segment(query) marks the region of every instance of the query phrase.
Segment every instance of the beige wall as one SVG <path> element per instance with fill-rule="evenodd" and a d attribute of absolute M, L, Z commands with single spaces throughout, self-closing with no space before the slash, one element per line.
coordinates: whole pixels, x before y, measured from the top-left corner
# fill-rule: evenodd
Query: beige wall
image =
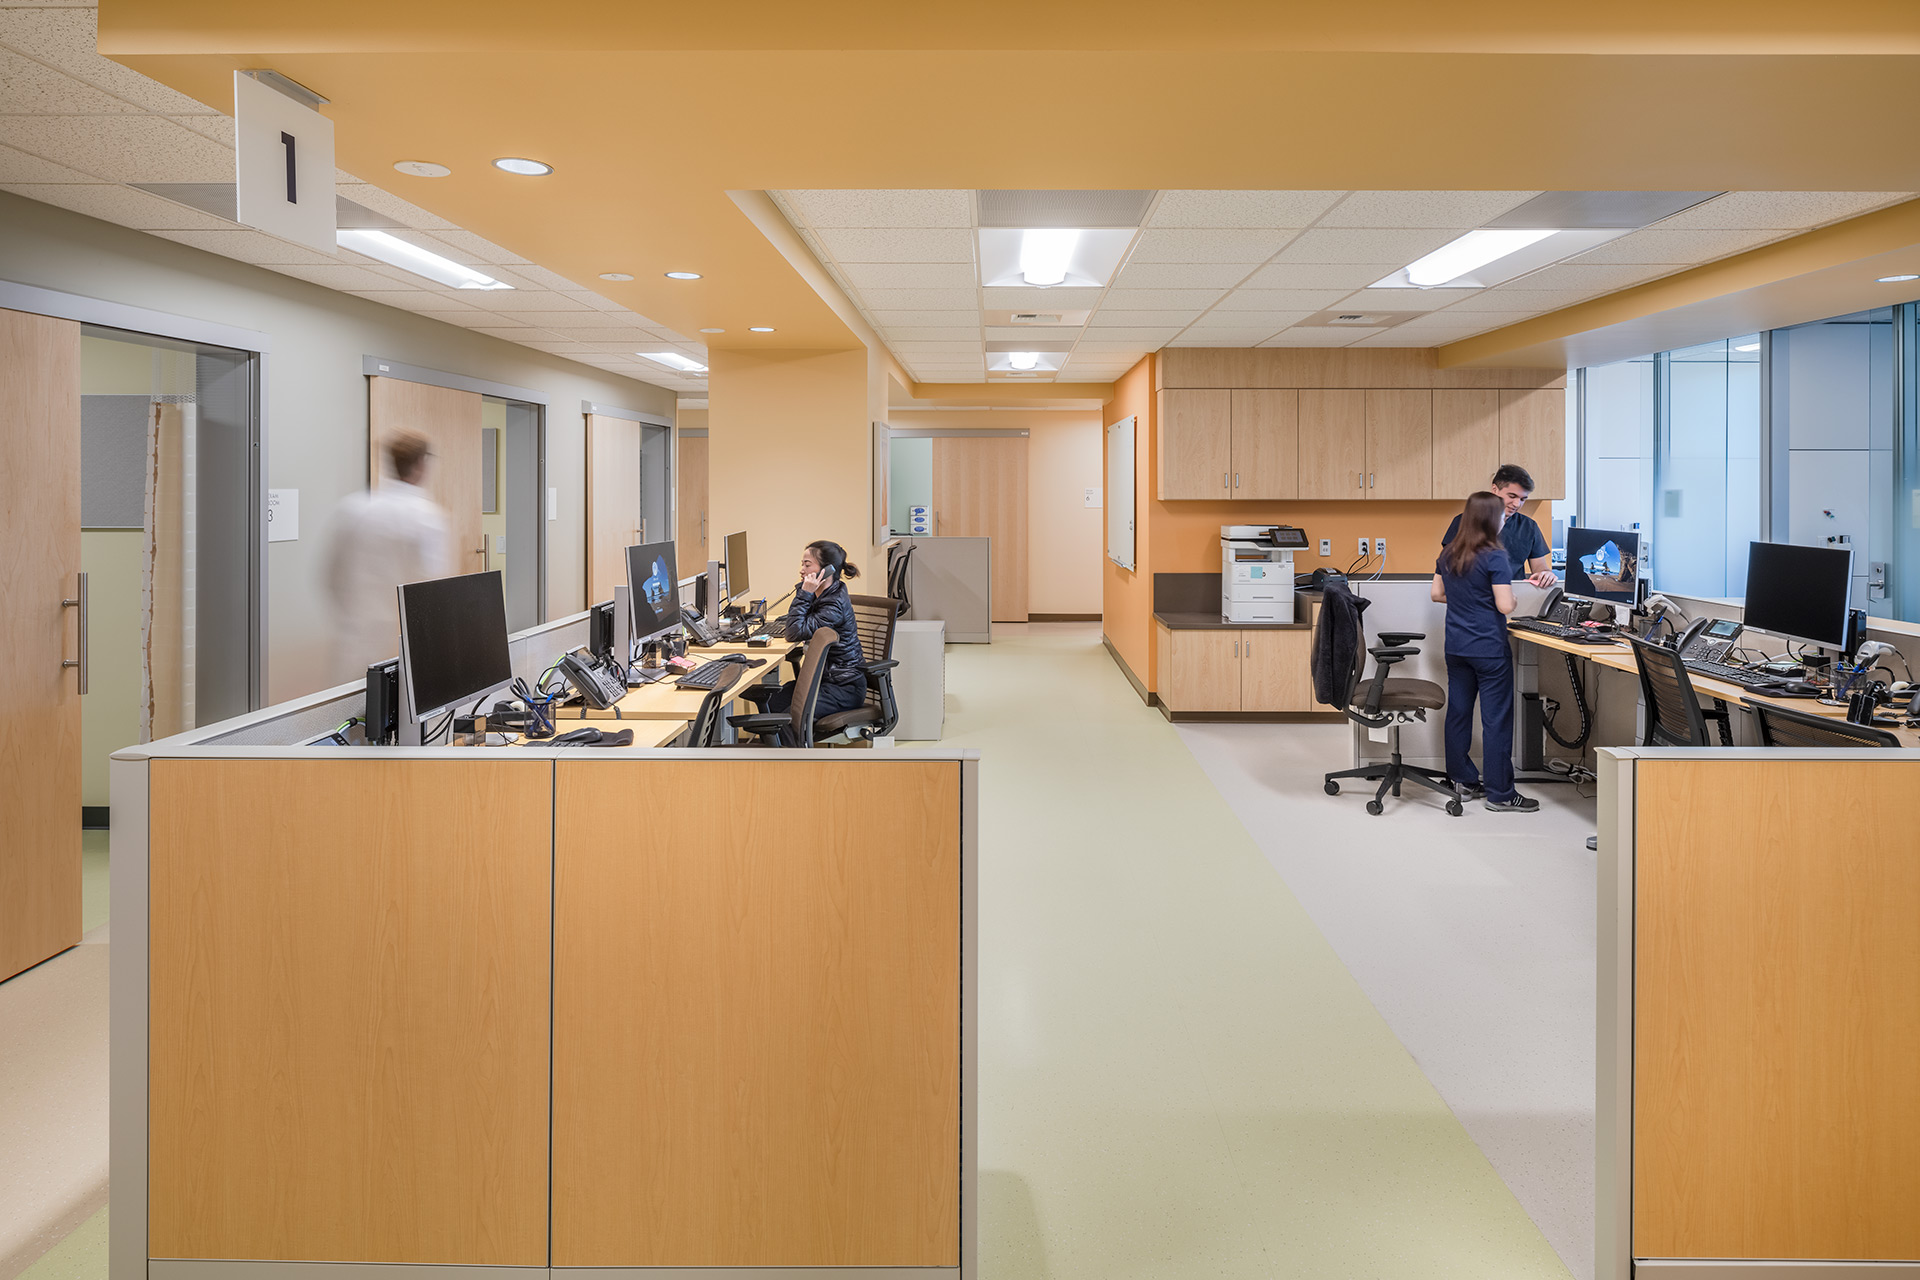
<path fill-rule="evenodd" d="M 892 428 L 941 429 L 1024 429 L 1029 431 L 1029 610 L 1032 614 L 1101 614 L 1104 508 L 1085 506 L 1085 490 L 1103 487 L 1103 429 L 1098 411 L 983 410 L 891 411 L 887 420 Z"/>
<path fill-rule="evenodd" d="M 861 568 L 876 575 L 855 585 L 884 591 L 884 576 L 871 557 L 869 381 L 868 352 L 856 351 L 711 351 L 708 402 L 710 488 L 710 548 L 731 532 L 747 531 L 754 596 L 775 599 L 795 583 L 800 552 L 810 540 L 837 540 Z"/>

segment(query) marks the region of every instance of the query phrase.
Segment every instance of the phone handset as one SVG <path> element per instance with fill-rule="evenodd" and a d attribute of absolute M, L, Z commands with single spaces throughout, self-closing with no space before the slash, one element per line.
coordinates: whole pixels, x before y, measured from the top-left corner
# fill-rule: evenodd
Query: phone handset
<path fill-rule="evenodd" d="M 1537 617 L 1544 620 L 1551 619 L 1556 608 L 1564 598 L 1565 594 L 1563 587 L 1555 586 L 1547 590 L 1537 613 Z"/>

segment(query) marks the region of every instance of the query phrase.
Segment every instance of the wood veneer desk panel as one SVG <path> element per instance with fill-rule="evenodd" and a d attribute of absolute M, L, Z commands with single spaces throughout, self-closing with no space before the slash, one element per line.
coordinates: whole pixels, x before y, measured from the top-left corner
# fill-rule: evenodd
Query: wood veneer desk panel
<path fill-rule="evenodd" d="M 1920 1260 L 1920 1087 L 1915 1075 L 1920 1052 L 1920 851 L 1911 813 L 1920 760 L 1639 759 L 1634 804 L 1633 1256 L 1640 1258 Z"/>
<path fill-rule="evenodd" d="M 474 760 L 160 759 L 150 763 L 149 1247 L 154 1258 L 359 1261 L 545 1266 L 547 1257 L 552 761 L 475 753 Z"/>
<path fill-rule="evenodd" d="M 960 1260 L 961 764 L 948 761 L 630 761 L 606 757 L 556 763 L 553 1266 L 958 1267 Z"/>

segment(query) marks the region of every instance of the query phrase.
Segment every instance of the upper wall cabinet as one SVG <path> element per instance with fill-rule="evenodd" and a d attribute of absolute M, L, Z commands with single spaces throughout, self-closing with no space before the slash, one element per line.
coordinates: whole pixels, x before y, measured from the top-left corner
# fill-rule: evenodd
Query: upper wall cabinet
<path fill-rule="evenodd" d="M 1499 431 L 1500 463 L 1516 463 L 1529 471 L 1535 481 L 1534 498 L 1563 500 L 1566 496 L 1565 453 L 1566 391 L 1557 389 L 1503 390 L 1499 392 Z"/>
<path fill-rule="evenodd" d="M 1169 390 L 1160 393 L 1159 470 L 1159 497 L 1163 499 L 1220 499 L 1232 497 L 1232 392 L 1222 389 Z"/>
<path fill-rule="evenodd" d="M 1367 390 L 1365 396 L 1368 477 L 1367 497 L 1371 499 L 1426 499 L 1432 497 L 1432 393 L 1427 390 Z"/>
<path fill-rule="evenodd" d="M 1232 428 L 1233 498 L 1269 500 L 1299 498 L 1298 422 L 1300 393 L 1294 390 L 1244 389 L 1232 391 Z"/>
<path fill-rule="evenodd" d="M 1344 389 L 1307 389 L 1299 391 L 1299 498 L 1306 499 L 1361 499 L 1365 498 L 1366 446 L 1366 391 Z"/>
<path fill-rule="evenodd" d="M 1432 498 L 1461 499 L 1486 488 L 1500 461 L 1499 391 L 1490 389 L 1438 390 L 1432 391 Z"/>

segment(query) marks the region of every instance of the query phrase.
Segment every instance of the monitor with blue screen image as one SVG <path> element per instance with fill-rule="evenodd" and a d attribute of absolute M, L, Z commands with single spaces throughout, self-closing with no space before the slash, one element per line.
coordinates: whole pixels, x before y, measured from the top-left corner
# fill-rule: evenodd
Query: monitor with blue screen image
<path fill-rule="evenodd" d="M 1566 529 L 1566 593 L 1571 596 L 1632 606 L 1637 603 L 1640 577 L 1638 532 L 1575 528 Z"/>
<path fill-rule="evenodd" d="M 653 639 L 678 626 L 682 615 L 676 570 L 675 544 L 669 541 L 632 546 L 626 549 L 628 579 L 632 616 L 632 637 L 635 643 Z"/>

